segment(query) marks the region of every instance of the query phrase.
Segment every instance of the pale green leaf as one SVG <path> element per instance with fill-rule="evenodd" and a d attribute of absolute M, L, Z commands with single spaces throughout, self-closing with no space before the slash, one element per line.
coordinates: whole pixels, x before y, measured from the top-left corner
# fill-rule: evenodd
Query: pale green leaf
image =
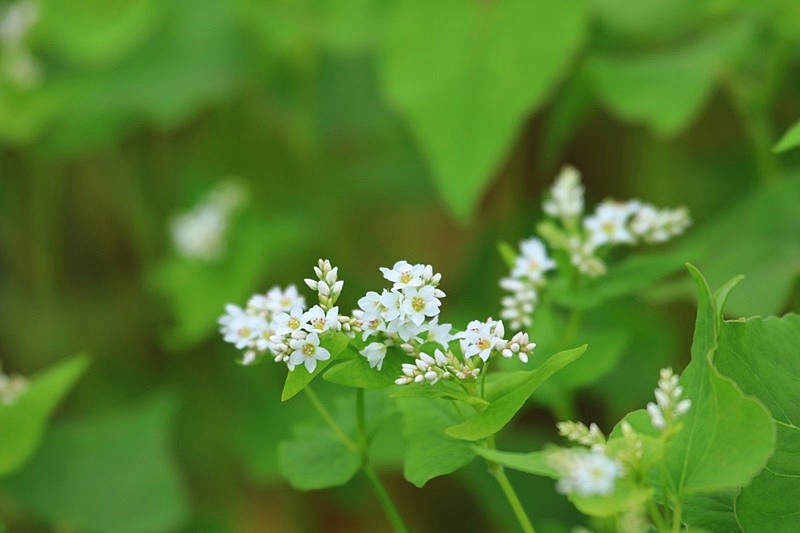
<path fill-rule="evenodd" d="M 800 120 L 788 130 L 774 147 L 772 152 L 779 153 L 787 151 L 800 145 Z"/>
<path fill-rule="evenodd" d="M 278 451 L 280 472 L 293 488 L 300 490 L 312 490 L 326 488 L 345 484 L 358 472 L 361 462 L 360 454 L 344 445 L 333 432 L 321 423 L 297 426 L 293 429 L 293 438 L 280 444 Z"/>
<path fill-rule="evenodd" d="M 327 381 L 345 386 L 369 389 L 379 389 L 391 386 L 402 373 L 402 366 L 403 358 L 408 359 L 404 353 L 397 353 L 397 349 L 389 348 L 380 369 L 371 367 L 367 358 L 349 349 L 345 351 L 352 355 L 351 359 L 332 366 L 322 377 Z M 340 358 L 347 354 L 341 353 Z"/>
<path fill-rule="evenodd" d="M 0 402 L 0 477 L 8 475 L 22 466 L 34 453 L 38 447 L 48 421 L 58 404 L 69 391 L 85 370 L 89 362 L 87 356 L 77 356 L 56 365 L 29 379 L 28 389 L 9 405 Z"/>
<path fill-rule="evenodd" d="M 461 220 L 467 220 L 528 115 L 538 107 L 566 69 L 584 37 L 587 18 L 585 4 L 574 0 L 511 0 L 500 2 L 463 2 L 456 0 L 433 2 L 415 0 L 397 3 L 389 18 L 384 52 L 381 58 L 382 80 L 389 98 L 405 115 L 430 164 L 442 197 L 454 215 Z"/>
<path fill-rule="evenodd" d="M 471 448 L 476 454 L 488 460 L 508 468 L 535 475 L 543 476 L 558 480 L 558 474 L 547 462 L 546 457 L 546 453 L 541 451 L 525 453 L 518 453 L 487 449 L 480 446 L 473 445 Z"/>

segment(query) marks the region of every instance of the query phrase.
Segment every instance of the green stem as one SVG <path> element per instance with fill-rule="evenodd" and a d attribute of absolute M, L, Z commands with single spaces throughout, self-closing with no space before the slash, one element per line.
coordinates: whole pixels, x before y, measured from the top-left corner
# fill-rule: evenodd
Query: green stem
<path fill-rule="evenodd" d="M 368 453 L 368 437 L 366 425 L 365 406 L 365 396 L 364 389 L 356 388 L 356 413 L 358 437 L 358 444 L 362 460 L 361 467 L 374 489 L 381 505 L 394 531 L 398 533 L 404 533 L 408 531 L 400 514 L 390 495 L 377 474 L 369 462 Z"/>
<path fill-rule="evenodd" d="M 655 525 L 657 531 L 662 531 L 664 527 L 664 522 L 660 512 L 654 501 L 651 499 L 649 500 L 648 509 L 649 513 L 654 525 Z"/>
<path fill-rule="evenodd" d="M 355 453 L 359 452 L 359 446 L 355 443 L 349 437 L 336 422 L 324 405 L 308 385 L 303 390 L 319 414 L 334 433 L 348 450 Z"/>
<path fill-rule="evenodd" d="M 674 508 L 673 513 L 672 527 L 672 531 L 676 533 L 681 531 L 681 523 L 682 507 L 682 503 L 680 499 L 676 499 Z"/>
<path fill-rule="evenodd" d="M 487 465 L 490 473 L 495 477 L 512 509 L 524 533 L 535 533 L 534 528 L 524 509 L 519 498 L 510 482 L 505 474 L 503 466 L 487 459 Z M 484 444 L 487 449 L 495 450 L 494 435 L 487 438 Z"/>

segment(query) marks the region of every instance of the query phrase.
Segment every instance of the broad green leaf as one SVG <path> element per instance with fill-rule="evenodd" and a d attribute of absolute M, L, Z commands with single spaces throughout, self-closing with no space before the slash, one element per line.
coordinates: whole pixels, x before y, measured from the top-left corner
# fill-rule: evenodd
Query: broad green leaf
<path fill-rule="evenodd" d="M 719 315 L 709 288 L 701 274 L 689 264 L 689 270 L 696 282 L 699 294 L 698 311 L 692 350 L 692 360 L 681 377 L 685 397 L 692 400 L 692 407 L 682 419 L 683 429 L 674 437 L 666 451 L 666 462 L 672 484 L 680 497 L 690 494 L 721 491 L 746 485 L 764 466 L 772 451 L 775 437 L 773 424 L 767 411 L 761 403 L 745 396 L 734 382 L 720 374 L 712 364 L 717 346 L 717 319 Z"/>
<path fill-rule="evenodd" d="M 403 434 L 406 450 L 404 469 L 405 478 L 416 486 L 421 487 L 432 478 L 454 472 L 471 461 L 475 456 L 468 442 L 452 438 L 444 432 L 446 428 L 458 422 L 461 416 L 455 402 L 446 400 L 425 398 L 398 398 L 397 403 L 403 418 Z"/>
<path fill-rule="evenodd" d="M 635 255 L 609 269 L 608 274 L 587 281 L 587 286 L 572 286 L 567 279 L 562 276 L 549 285 L 549 290 L 553 301 L 566 307 L 585 310 L 595 308 L 612 299 L 624 297 L 642 290 L 682 268 L 687 261 L 694 259 L 690 251 L 682 250 L 653 254 Z"/>
<path fill-rule="evenodd" d="M 779 153 L 787 151 L 800 145 L 800 120 L 788 130 L 774 147 L 772 152 Z"/>
<path fill-rule="evenodd" d="M 690 232 L 678 245 L 675 252 L 686 251 L 687 255 L 700 254 L 695 263 L 712 285 L 719 286 L 736 275 L 743 274 L 745 279 L 727 299 L 726 311 L 739 316 L 769 315 L 779 313 L 785 305 L 800 270 L 800 242 L 797 238 L 796 228 L 800 227 L 800 179 L 796 177 L 777 181 L 756 189 L 739 202 L 704 226 Z M 691 294 L 691 283 L 682 281 L 662 289 L 672 294 Z M 735 240 L 731 242 L 731 235 L 735 235 Z"/>
<path fill-rule="evenodd" d="M 429 162 L 442 197 L 454 215 L 462 221 L 468 218 L 527 116 L 539 106 L 567 67 L 583 39 L 587 20 L 585 4 L 577 1 L 537 0 L 509 0 L 501 2 L 463 2 L 456 0 L 433 2 L 414 0 L 399 3 L 389 16 L 385 46 L 381 59 L 382 80 L 390 101 L 404 113 Z"/>
<path fill-rule="evenodd" d="M 148 532 L 177 530 L 187 517 L 188 507 L 178 470 L 171 453 L 170 430 L 175 404 L 167 396 L 159 395 L 126 410 L 120 410 L 108 415 L 54 426 L 47 434 L 40 450 L 24 469 L 1 483 L 3 487 L 18 502 L 51 525 L 82 531 Z"/>
<path fill-rule="evenodd" d="M 80 2 L 64 2 L 57 0 L 42 0 L 41 5 L 41 20 L 36 30 L 40 45 L 47 48 L 50 52 L 78 66 L 97 67 L 116 62 L 144 43 L 161 21 L 166 9 L 167 3 L 154 0 L 84 0 Z"/>
<path fill-rule="evenodd" d="M 684 500 L 682 518 L 684 523 L 690 526 L 690 531 L 700 528 L 717 533 L 739 533 L 741 529 L 736 520 L 734 512 L 734 500 L 739 490 L 736 489 L 706 494 L 697 494 L 688 497 Z"/>
<path fill-rule="evenodd" d="M 341 385 L 367 389 L 381 389 L 393 385 L 396 379 L 402 375 L 402 364 L 403 358 L 408 359 L 404 354 L 396 353 L 396 350 L 389 348 L 380 370 L 370 367 L 369 361 L 363 356 L 349 349 L 344 351 L 352 355 L 352 359 L 336 364 L 323 374 L 323 378 L 327 381 Z M 346 354 L 343 353 L 340 358 Z"/>
<path fill-rule="evenodd" d="M 577 348 L 560 352 L 550 357 L 539 367 L 532 371 L 509 374 L 505 380 L 501 379 L 496 381 L 491 388 L 487 388 L 487 399 L 491 403 L 488 407 L 473 417 L 457 425 L 447 429 L 447 434 L 457 438 L 473 441 L 493 435 L 503 428 L 523 406 L 534 391 L 553 374 L 581 356 L 586 351 L 586 345 Z"/>
<path fill-rule="evenodd" d="M 554 479 L 558 479 L 558 475 L 556 471 L 547 464 L 545 452 L 537 451 L 539 452 L 520 453 L 491 450 L 479 446 L 473 445 L 471 448 L 474 453 L 488 460 L 509 468 L 530 474 L 548 477 Z"/>
<path fill-rule="evenodd" d="M 293 429 L 293 438 L 280 444 L 278 451 L 280 472 L 291 486 L 299 490 L 310 490 L 321 489 L 345 484 L 358 472 L 361 462 L 361 457 L 357 450 L 351 449 L 344 445 L 333 432 L 321 423 L 297 426 Z"/>
<path fill-rule="evenodd" d="M 597 517 L 610 517 L 629 510 L 644 506 L 652 497 L 653 489 L 649 488 L 641 488 L 632 479 L 624 477 L 616 480 L 613 492 L 606 496 L 600 496 L 582 497 L 576 494 L 569 494 L 570 501 L 584 514 Z"/>
<path fill-rule="evenodd" d="M 752 30 L 751 25 L 737 21 L 727 27 L 708 35 L 704 39 L 686 46 L 674 46 L 666 50 L 637 56 L 602 53 L 597 54 L 589 60 L 588 69 L 601 99 L 615 114 L 628 121 L 644 123 L 661 136 L 672 136 L 684 130 L 698 114 L 713 89 L 716 73 L 748 40 Z"/>
<path fill-rule="evenodd" d="M 736 516 L 744 531 L 761 530 L 779 532 L 790 532 L 800 530 L 800 513 L 797 506 L 797 495 L 800 490 L 800 404 L 798 400 L 798 379 L 800 375 L 800 361 L 797 348 L 800 337 L 800 315 L 788 315 L 781 318 L 753 318 L 746 321 L 725 321 L 721 326 L 719 347 L 715 361 L 721 373 L 735 380 L 745 393 L 761 400 L 771 413 L 777 428 L 777 439 L 775 450 L 766 467 L 750 484 L 742 489 L 736 501 Z"/>
<path fill-rule="evenodd" d="M 85 370 L 89 361 L 86 356 L 77 356 L 56 365 L 30 378 L 27 390 L 23 393 L 10 405 L 0 402 L 0 477 L 10 474 L 22 466 L 34 453 L 38 447 L 48 421 L 58 404 L 69 391 Z"/>
<path fill-rule="evenodd" d="M 297 367 L 292 371 L 288 373 L 280 400 L 285 401 L 291 398 L 303 389 L 317 376 L 324 372 L 325 369 L 344 352 L 348 345 L 350 340 L 344 333 L 339 332 L 329 336 L 322 338 L 320 345 L 328 350 L 331 356 L 328 360 L 322 361 L 318 361 L 315 369 L 313 373 L 309 373 L 304 365 Z"/>

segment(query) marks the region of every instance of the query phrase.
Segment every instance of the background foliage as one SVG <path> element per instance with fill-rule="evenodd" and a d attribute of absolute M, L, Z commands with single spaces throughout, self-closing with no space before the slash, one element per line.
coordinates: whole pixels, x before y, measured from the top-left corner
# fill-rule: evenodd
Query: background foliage
<path fill-rule="evenodd" d="M 586 295 L 584 323 L 571 346 L 590 344 L 578 370 L 564 369 L 557 389 L 541 387 L 530 410 L 503 435 L 502 450 L 531 451 L 554 439 L 553 420 L 576 415 L 605 428 L 650 398 L 659 367 L 684 368 L 690 357 L 695 288 L 679 265 L 691 259 L 715 288 L 739 273 L 746 275 L 724 309 L 735 317 L 800 311 L 800 149 L 800 5 L 792 0 L 608 0 L 386 1 L 118 0 L 67 2 L 39 0 L 40 16 L 24 42 L 41 67 L 42 79 L 27 88 L 0 74 L 0 354 L 4 369 L 35 378 L 37 412 L 12 461 L 0 463 L 0 516 L 10 531 L 36 531 L 59 525 L 81 531 L 378 530 L 386 526 L 362 479 L 325 492 L 295 493 L 284 484 L 314 488 L 307 471 L 279 472 L 277 455 L 305 434 L 288 430 L 293 421 L 308 420 L 307 435 L 322 431 L 301 396 L 280 405 L 283 371 L 269 364 L 241 368 L 214 332 L 225 302 L 309 276 L 317 257 L 330 257 L 346 281 L 343 307 L 380 283 L 377 268 L 401 259 L 432 264 L 444 275 L 445 319 L 458 325 L 499 311 L 498 278 L 506 272 L 496 242 L 514 242 L 533 233 L 542 195 L 563 162 L 573 163 L 584 173 L 589 199 L 638 197 L 658 205 L 688 205 L 697 224 L 668 251 L 674 268 L 648 276 L 647 257 L 630 269 L 645 279 L 633 295 L 610 291 Z M 413 529 L 432 532 L 462 524 L 505 532 L 516 527 L 499 494 L 487 490 L 487 472 L 475 461 L 451 478 L 436 478 L 420 490 L 403 481 L 396 435 L 376 440 L 380 465 Z M 167 230 L 170 217 L 192 205 L 223 176 L 239 176 L 251 191 L 248 204 L 235 220 L 224 260 L 209 265 L 176 255 Z M 541 530 L 564 531 L 583 520 L 546 478 L 512 477 Z M 717 364 L 725 376 L 747 375 L 728 355 L 759 334 L 768 342 L 777 323 L 765 320 L 723 324 Z M 778 481 L 763 473 L 738 497 L 754 524 L 764 519 L 757 495 L 780 489 Z M 532 340 L 556 346 L 540 316 Z M 740 383 L 743 391 L 770 404 L 757 383 Z M 774 420 L 790 426 L 796 413 L 772 412 Z M 792 471 L 791 463 L 776 455 L 773 471 Z M 790 443 L 797 435 L 783 428 L 777 442 Z M 0 417 L 0 450 L 10 445 Z M 469 462 L 475 453 L 466 444 L 459 459 Z M 38 379 L 49 380 L 50 396 L 42 394 Z M 43 424 L 70 386 L 46 430 Z M 405 399 L 399 409 L 415 409 L 416 399 Z M 323 381 L 319 394 L 336 402 Z M 458 516 L 441 513 L 456 505 Z"/>

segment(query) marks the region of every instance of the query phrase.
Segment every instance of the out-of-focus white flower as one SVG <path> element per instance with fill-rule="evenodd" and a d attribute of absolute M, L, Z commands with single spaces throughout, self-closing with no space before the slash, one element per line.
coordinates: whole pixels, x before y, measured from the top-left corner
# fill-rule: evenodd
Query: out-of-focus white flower
<path fill-rule="evenodd" d="M 224 254 L 226 236 L 231 215 L 241 204 L 247 195 L 241 185 L 234 181 L 227 181 L 219 184 L 207 194 L 205 198 L 192 209 L 173 218 L 170 224 L 171 233 L 175 247 L 180 254 L 188 258 L 209 262 L 217 260 Z"/>
<path fill-rule="evenodd" d="M 521 254 L 516 260 L 511 276 L 515 278 L 521 278 L 526 277 L 533 281 L 540 281 L 546 271 L 553 269 L 556 265 L 554 261 L 548 257 L 544 244 L 537 238 L 532 238 L 521 242 L 520 245 Z"/>
<path fill-rule="evenodd" d="M 628 227 L 628 222 L 631 216 L 639 209 L 640 203 L 633 200 L 628 202 L 605 201 L 598 205 L 593 215 L 584 219 L 583 225 L 588 233 L 590 242 L 595 246 L 610 244 L 634 243 L 635 239 Z"/>
<path fill-rule="evenodd" d="M 559 480 L 556 486 L 557 491 L 564 494 L 575 494 L 582 497 L 601 496 L 607 496 L 613 492 L 617 478 L 621 477 L 622 471 L 619 463 L 605 455 L 603 451 L 578 448 L 577 449 L 561 450 L 548 457 L 550 465 L 559 473 Z"/>
<path fill-rule="evenodd" d="M 665 242 L 675 236 L 682 234 L 691 224 L 691 219 L 686 208 L 682 207 L 671 209 L 658 209 L 649 204 L 643 204 L 631 221 L 630 226 L 631 230 L 635 236 L 649 243 Z"/>
<path fill-rule="evenodd" d="M 28 387 L 28 381 L 23 377 L 19 375 L 8 375 L 2 372 L 1 366 L 0 368 L 0 403 L 6 405 L 10 405 L 14 403 L 18 397 L 26 391 Z"/>
<path fill-rule="evenodd" d="M 567 165 L 562 168 L 555 182 L 550 191 L 550 197 L 543 203 L 543 209 L 548 215 L 559 218 L 566 222 L 575 220 L 583 213 L 584 203 L 584 188 L 581 183 L 581 177 L 579 171 L 571 166 Z"/>

